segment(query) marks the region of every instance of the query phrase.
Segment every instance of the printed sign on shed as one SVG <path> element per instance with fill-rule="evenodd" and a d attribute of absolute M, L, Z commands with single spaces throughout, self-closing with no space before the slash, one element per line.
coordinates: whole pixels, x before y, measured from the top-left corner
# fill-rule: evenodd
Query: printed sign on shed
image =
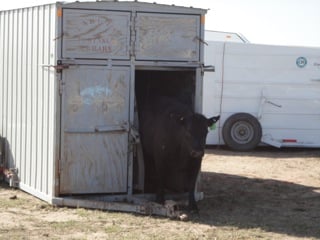
<path fill-rule="evenodd" d="M 63 45 L 63 56 L 69 58 L 97 58 L 107 59 L 111 58 L 116 59 L 129 59 L 129 33 L 127 25 L 128 25 L 130 15 L 126 12 L 108 12 L 108 15 L 103 11 L 87 11 L 67 9 L 68 14 L 64 14 Z"/>

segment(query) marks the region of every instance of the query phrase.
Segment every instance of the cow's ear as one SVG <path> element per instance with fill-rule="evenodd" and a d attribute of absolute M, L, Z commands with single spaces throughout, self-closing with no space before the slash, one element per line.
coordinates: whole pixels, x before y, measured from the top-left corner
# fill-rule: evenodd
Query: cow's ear
<path fill-rule="evenodd" d="M 210 128 L 220 119 L 220 115 L 218 116 L 217 116 L 207 119 L 208 127 Z"/>

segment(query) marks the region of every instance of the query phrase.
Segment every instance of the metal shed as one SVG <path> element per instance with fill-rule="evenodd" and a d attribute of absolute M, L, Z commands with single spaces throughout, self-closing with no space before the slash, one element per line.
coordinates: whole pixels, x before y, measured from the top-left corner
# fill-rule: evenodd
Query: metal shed
<path fill-rule="evenodd" d="M 93 207 L 114 209 L 106 203 L 112 193 L 113 199 L 120 200 L 132 196 L 137 192 L 144 192 L 144 170 L 142 157 L 139 150 L 137 102 L 144 101 L 144 91 L 158 91 L 178 97 L 184 94 L 196 110 L 201 112 L 204 22 L 205 10 L 200 9 L 136 2 L 91 2 L 58 3 L 0 12 L 0 134 L 3 138 L 5 153 L 0 166 L 13 185 L 52 204 Z"/>

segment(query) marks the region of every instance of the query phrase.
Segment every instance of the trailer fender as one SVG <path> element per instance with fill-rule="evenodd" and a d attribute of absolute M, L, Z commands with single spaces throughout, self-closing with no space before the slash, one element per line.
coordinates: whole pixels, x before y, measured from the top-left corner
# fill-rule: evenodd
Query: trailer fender
<path fill-rule="evenodd" d="M 230 116 L 225 122 L 222 129 L 222 134 L 224 141 L 228 147 L 233 150 L 242 151 L 246 151 L 254 149 L 261 141 L 262 133 L 262 129 L 260 124 L 256 117 L 252 116 L 251 114 L 245 113 L 237 113 Z"/>

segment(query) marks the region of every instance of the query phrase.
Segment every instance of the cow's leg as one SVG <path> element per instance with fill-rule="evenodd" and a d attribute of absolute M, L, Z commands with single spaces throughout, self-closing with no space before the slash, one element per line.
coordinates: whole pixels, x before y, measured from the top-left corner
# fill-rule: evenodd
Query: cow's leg
<path fill-rule="evenodd" d="M 200 170 L 201 164 L 201 157 L 199 160 L 198 158 L 196 159 L 193 158 L 189 160 L 189 165 L 187 177 L 188 195 L 189 193 L 188 206 L 189 210 L 192 211 L 198 212 L 198 208 L 195 199 L 195 187 L 198 174 Z"/>

